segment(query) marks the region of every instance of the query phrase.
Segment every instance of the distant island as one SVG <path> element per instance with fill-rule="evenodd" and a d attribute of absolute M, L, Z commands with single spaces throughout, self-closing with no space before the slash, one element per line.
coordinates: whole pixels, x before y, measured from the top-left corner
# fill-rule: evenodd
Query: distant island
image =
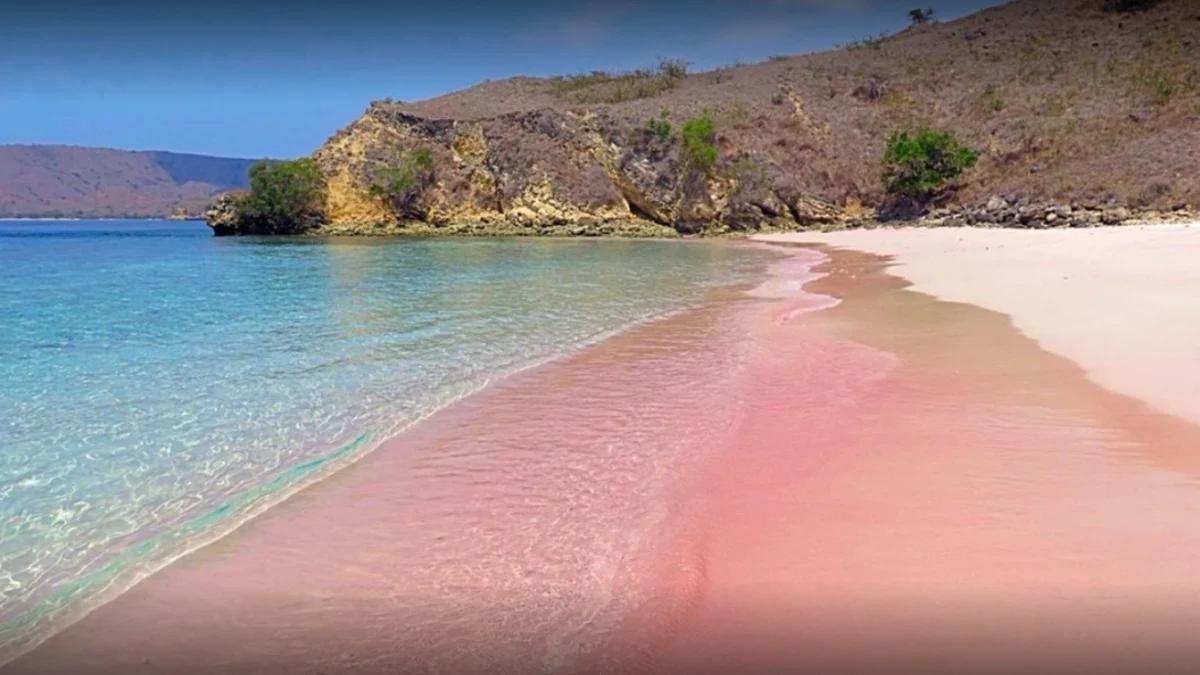
<path fill-rule="evenodd" d="M 154 151 L 137 151 L 62 145 L 0 145 L 0 218 L 158 218 L 199 219 L 215 193 L 247 186 L 247 171 L 254 160 Z"/>
<path fill-rule="evenodd" d="M 1200 201 L 1200 86 L 1195 67 L 1200 47 L 1200 26 L 1193 4 L 1185 0 L 1018 0 L 945 23 L 921 10 L 904 30 L 822 52 L 691 73 L 685 61 L 666 60 L 632 72 L 596 72 L 550 78 L 512 77 L 417 102 L 379 100 L 307 158 L 261 173 L 262 193 L 290 194 L 290 204 L 272 203 L 250 193 L 220 195 L 206 215 L 215 233 L 664 235 L 791 230 L 889 221 L 1034 227 L 1085 226 L 1188 217 Z"/>

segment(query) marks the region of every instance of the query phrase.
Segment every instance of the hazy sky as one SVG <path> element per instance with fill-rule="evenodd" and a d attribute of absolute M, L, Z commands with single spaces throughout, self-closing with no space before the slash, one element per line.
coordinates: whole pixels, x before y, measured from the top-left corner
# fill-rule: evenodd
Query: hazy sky
<path fill-rule="evenodd" d="M 478 82 L 517 74 L 546 75 L 653 65 L 661 57 L 683 57 L 699 70 L 739 60 L 756 61 L 773 54 L 811 51 L 904 26 L 910 6 L 932 5 L 941 19 L 959 16 L 997 0 L 951 0 L 915 3 L 911 0 L 669 0 L 600 2 L 535 0 L 481 4 L 477 1 L 442 0 L 418 4 L 377 0 L 320 1 L 200 0 L 181 8 L 172 0 L 48 0 L 0 1 L 0 143 L 63 143 L 252 157 L 305 155 L 377 98 L 420 99 Z"/>

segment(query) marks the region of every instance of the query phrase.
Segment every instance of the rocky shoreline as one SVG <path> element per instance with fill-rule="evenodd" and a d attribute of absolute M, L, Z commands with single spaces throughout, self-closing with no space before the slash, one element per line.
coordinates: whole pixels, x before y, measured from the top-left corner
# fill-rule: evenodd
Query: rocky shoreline
<path fill-rule="evenodd" d="M 1065 203 L 1034 203 L 1014 195 L 992 197 L 984 206 L 953 206 L 935 209 L 912 223 L 919 226 L 934 227 L 968 226 L 1037 229 L 1069 227 L 1078 228 L 1132 224 L 1177 223 L 1197 220 L 1197 213 L 1189 205 L 1179 204 L 1168 210 L 1140 209 L 1111 202 L 1085 201 L 1076 200 Z"/>
<path fill-rule="evenodd" d="M 676 230 L 653 222 L 640 220 L 581 223 L 542 224 L 534 226 L 522 225 L 505 222 L 473 222 L 434 224 L 419 221 L 401 222 L 355 223 L 334 223 L 322 225 L 305 232 L 305 236 L 426 237 L 442 236 L 453 237 L 609 237 L 632 238 L 677 238 L 681 236 Z"/>
<path fill-rule="evenodd" d="M 1200 221 L 1200 213 L 1187 204 L 1169 210 L 1139 209 L 1108 202 L 1034 203 L 1014 195 L 994 197 L 985 205 L 954 205 L 935 208 L 923 216 L 907 219 L 879 219 L 872 209 L 862 209 L 853 214 L 844 212 L 804 225 L 762 222 L 758 227 L 748 230 L 717 222 L 687 232 L 645 219 L 631 218 L 620 220 L 581 219 L 571 222 L 516 222 L 509 220 L 472 221 L 437 223 L 413 220 L 401 221 L 357 221 L 324 223 L 300 232 L 298 236 L 427 237 L 606 237 L 629 238 L 740 237 L 749 235 L 798 231 L 828 231 L 898 227 L 922 228 L 961 227 L 1020 229 L 1083 228 L 1129 225 L 1186 223 Z M 240 234 L 229 224 L 228 197 L 220 195 L 206 215 L 206 222 L 219 237 Z"/>
<path fill-rule="evenodd" d="M 943 193 L 933 206 L 912 204 L 877 209 L 852 196 L 832 204 L 805 188 L 802 180 L 770 155 L 727 147 L 706 172 L 690 172 L 678 137 L 658 134 L 647 123 L 619 119 L 602 112 L 539 110 L 480 120 L 430 120 L 380 105 L 372 105 L 365 114 L 331 137 L 312 157 L 325 179 L 320 206 L 310 221 L 285 233 L 324 236 L 593 236 L 632 237 L 741 236 L 759 233 L 889 226 L 968 226 L 1024 228 L 1089 227 L 1137 222 L 1178 222 L 1197 218 L 1192 204 L 1179 203 L 1166 210 L 1133 207 L 1110 198 L 1043 202 L 1014 193 L 991 196 L 984 204 L 955 204 L 956 191 Z M 380 173 L 393 169 L 417 152 L 426 152 L 430 167 L 419 190 L 410 190 L 401 209 L 375 190 Z M 265 231 L 240 213 L 235 193 L 218 194 L 204 215 L 215 235 L 280 234 L 277 230 Z"/>

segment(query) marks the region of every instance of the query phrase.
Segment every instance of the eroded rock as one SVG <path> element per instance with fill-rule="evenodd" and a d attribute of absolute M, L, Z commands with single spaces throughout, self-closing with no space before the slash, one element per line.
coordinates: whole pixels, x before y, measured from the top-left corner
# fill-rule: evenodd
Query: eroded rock
<path fill-rule="evenodd" d="M 460 232 L 459 223 L 470 223 L 499 234 L 600 234 L 629 231 L 628 223 L 644 222 L 646 232 L 661 232 L 662 225 L 682 234 L 711 230 L 793 229 L 845 218 L 841 209 L 804 193 L 765 157 L 744 157 L 699 171 L 681 165 L 678 139 L 599 112 L 573 113 L 547 109 L 509 114 L 482 120 L 430 120 L 373 105 L 359 118 L 330 138 L 313 156 L 326 175 L 325 222 L 310 231 L 346 233 Z M 399 209 L 371 190 L 381 171 L 399 166 L 417 148 L 427 151 L 434 165 L 419 194 L 409 196 L 409 208 Z M 210 223 L 217 234 L 231 234 L 244 228 L 231 199 L 220 198 L 212 203 Z"/>

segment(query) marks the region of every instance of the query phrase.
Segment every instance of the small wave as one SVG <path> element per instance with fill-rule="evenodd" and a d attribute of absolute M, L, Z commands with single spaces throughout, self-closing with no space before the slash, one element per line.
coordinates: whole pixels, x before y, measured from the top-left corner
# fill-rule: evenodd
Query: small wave
<path fill-rule="evenodd" d="M 0 624 L 0 666 L 12 661 L 173 562 L 230 534 L 253 518 L 368 455 L 386 441 L 399 435 L 445 408 L 513 375 L 554 362 L 640 326 L 670 318 L 695 307 L 690 305 L 647 316 L 615 329 L 596 332 L 564 350 L 545 357 L 507 364 L 474 382 L 458 383 L 462 388 L 419 416 L 397 419 L 396 423 L 366 430 L 332 451 L 303 461 L 277 473 L 268 481 L 233 495 L 217 506 L 195 516 L 174 528 L 124 550 L 102 567 L 79 577 L 57 588 L 48 596 L 23 613 Z"/>
<path fill-rule="evenodd" d="M 268 481 L 233 495 L 221 504 L 195 516 L 173 529 L 150 538 L 119 553 L 105 565 L 60 586 L 25 612 L 0 624 L 0 666 L 10 661 L 150 575 L 182 557 L 228 534 L 252 518 L 343 465 L 337 461 L 365 452 L 378 435 L 377 430 L 367 430 L 330 452 L 305 460 L 278 473 Z"/>

